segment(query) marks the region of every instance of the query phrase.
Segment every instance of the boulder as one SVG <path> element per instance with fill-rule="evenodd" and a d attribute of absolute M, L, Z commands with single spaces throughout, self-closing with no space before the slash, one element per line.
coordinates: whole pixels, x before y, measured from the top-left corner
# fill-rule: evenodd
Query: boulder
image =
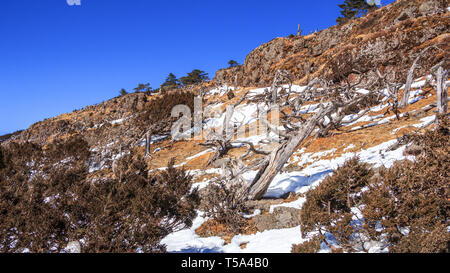
<path fill-rule="evenodd" d="M 258 215 L 252 218 L 258 231 L 262 232 L 262 231 L 274 229 L 279 229 L 290 228 L 295 227 L 300 225 L 300 210 L 294 208 L 284 207 L 276 207 L 273 212 L 274 213 L 268 214 Z"/>

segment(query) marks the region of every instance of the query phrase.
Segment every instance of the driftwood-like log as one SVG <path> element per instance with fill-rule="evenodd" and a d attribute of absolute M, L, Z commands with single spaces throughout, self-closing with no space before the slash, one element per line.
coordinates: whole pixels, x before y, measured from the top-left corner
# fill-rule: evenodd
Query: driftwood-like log
<path fill-rule="evenodd" d="M 437 70 L 436 73 L 436 78 L 437 84 L 436 88 L 437 94 L 437 102 L 438 114 L 443 115 L 447 114 L 448 102 L 448 95 L 446 83 L 448 75 L 448 71 L 443 69 L 441 65 Z"/>
<path fill-rule="evenodd" d="M 415 59 L 408 73 L 404 91 L 403 96 L 399 104 L 399 108 L 405 108 L 408 104 L 411 88 L 414 78 L 414 74 L 416 67 L 417 69 L 418 62 L 425 54 L 429 49 L 434 48 L 440 50 L 442 50 L 440 48 L 435 45 L 427 47 L 420 52 Z"/>
<path fill-rule="evenodd" d="M 297 148 L 308 136 L 310 136 L 320 120 L 335 109 L 335 105 L 333 104 L 325 108 L 323 108 L 317 113 L 304 125 L 303 129 L 295 133 L 285 142 L 278 147 L 270 154 L 252 182 L 247 186 L 246 193 L 247 191 L 246 198 L 251 200 L 260 199 L 266 192 L 270 184 L 274 178 L 280 171 L 284 165 L 286 163 Z"/>
<path fill-rule="evenodd" d="M 146 134 L 145 149 L 145 157 L 148 157 L 150 155 L 151 151 L 150 152 L 151 146 L 151 136 L 152 134 L 150 130 L 149 131 L 148 130 Z"/>

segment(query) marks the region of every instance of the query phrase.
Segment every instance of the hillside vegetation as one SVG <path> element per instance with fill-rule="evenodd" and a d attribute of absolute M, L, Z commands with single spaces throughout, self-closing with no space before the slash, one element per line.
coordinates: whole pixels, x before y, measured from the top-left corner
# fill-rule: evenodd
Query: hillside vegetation
<path fill-rule="evenodd" d="M 450 15 L 447 2 L 438 0 L 400 0 L 360 17 L 306 36 L 279 37 L 250 52 L 242 66 L 230 61 L 230 67 L 217 72 L 213 81 L 192 82 L 189 76 L 183 78 L 183 85 L 172 74 L 158 91 L 127 92 L 107 101 L 36 123 L 26 130 L 2 137 L 0 144 L 0 251 L 5 252 L 305 252 L 449 252 L 449 153 L 448 88 Z M 186 129 L 184 134 L 176 135 L 175 125 Z M 181 120 L 180 109 L 190 113 Z M 191 118 L 199 111 L 203 112 L 200 119 Z"/>

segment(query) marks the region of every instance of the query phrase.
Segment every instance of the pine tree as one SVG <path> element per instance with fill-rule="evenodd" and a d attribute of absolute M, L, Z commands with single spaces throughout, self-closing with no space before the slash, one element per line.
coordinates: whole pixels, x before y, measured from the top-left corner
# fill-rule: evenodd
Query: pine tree
<path fill-rule="evenodd" d="M 192 72 L 188 73 L 188 75 L 180 79 L 183 85 L 189 85 L 201 83 L 205 81 L 209 80 L 208 73 L 205 72 L 197 69 L 194 69 Z"/>
<path fill-rule="evenodd" d="M 137 87 L 132 90 L 135 90 L 135 92 L 149 92 L 153 89 L 151 88 L 149 83 L 145 84 L 141 84 L 140 82 Z"/>
<path fill-rule="evenodd" d="M 120 91 L 120 95 L 123 96 L 128 94 L 128 92 L 124 89 L 122 88 Z"/>
<path fill-rule="evenodd" d="M 235 60 L 230 60 L 228 63 L 230 68 L 231 67 L 235 67 L 239 65 L 238 62 L 234 61 Z"/>
<path fill-rule="evenodd" d="M 341 8 L 340 12 L 342 16 L 337 18 L 336 21 L 340 24 L 347 22 L 347 21 L 358 17 L 363 16 L 369 12 L 377 8 L 377 6 L 375 5 L 370 5 L 364 0 L 345 0 L 343 4 L 337 5 Z"/>
<path fill-rule="evenodd" d="M 160 87 L 160 89 L 164 91 L 166 90 L 178 88 L 181 84 L 179 80 L 177 78 L 173 73 L 170 73 L 167 77 L 165 81 Z"/>

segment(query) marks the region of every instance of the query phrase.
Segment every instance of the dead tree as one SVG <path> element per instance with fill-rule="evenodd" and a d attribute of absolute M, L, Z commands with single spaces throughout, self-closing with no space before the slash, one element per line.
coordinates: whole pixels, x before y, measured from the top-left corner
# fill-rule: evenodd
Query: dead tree
<path fill-rule="evenodd" d="M 152 134 L 150 129 L 148 132 L 147 130 L 145 141 L 145 157 L 146 157 L 150 156 L 151 150 L 150 152 L 151 148 L 151 136 Z"/>
<path fill-rule="evenodd" d="M 304 30 L 300 28 L 300 24 L 298 24 L 298 27 L 297 36 L 301 36 L 301 35 L 303 31 Z"/>
<path fill-rule="evenodd" d="M 247 92 L 233 105 L 229 105 L 226 110 L 224 120 L 220 132 L 211 131 L 207 137 L 206 135 L 207 140 L 199 145 L 212 148 L 216 151 L 207 164 L 207 166 L 211 165 L 215 161 L 228 153 L 229 150 L 233 148 L 232 138 L 233 138 L 234 127 L 231 123 L 235 108 L 242 103 L 247 96 L 248 92 Z M 241 122 L 236 128 L 240 128 L 244 124 Z"/>
<path fill-rule="evenodd" d="M 287 96 L 287 98 L 286 102 L 288 103 L 289 94 L 292 92 L 292 78 L 289 72 L 284 70 L 277 70 L 273 79 L 270 89 L 266 88 L 265 90 L 264 97 L 265 101 L 264 101 L 268 106 L 277 104 L 277 99 L 281 99 L 285 96 Z M 285 93 L 280 96 L 279 89 L 283 89 L 282 83 L 284 83 L 287 82 L 289 86 Z"/>
<path fill-rule="evenodd" d="M 375 91 L 381 96 L 387 96 L 388 99 L 392 110 L 396 116 L 397 120 L 400 120 L 399 102 L 398 97 L 399 92 L 401 85 L 402 84 L 398 84 L 389 82 L 385 75 L 381 74 L 381 73 L 377 68 L 376 73 L 378 76 L 378 80 L 381 86 L 382 87 L 380 88 L 385 87 L 386 94 L 380 91 Z M 395 73 L 394 71 L 393 79 L 395 79 Z M 409 94 L 408 97 L 409 99 Z"/>
<path fill-rule="evenodd" d="M 414 78 L 415 69 L 417 68 L 418 62 L 425 54 L 429 49 L 434 48 L 439 50 L 443 50 L 436 46 L 438 45 L 435 45 L 427 47 L 420 52 L 415 59 L 408 73 L 404 91 L 403 96 L 400 102 L 399 107 L 400 108 L 405 108 L 408 104 L 411 88 Z"/>
<path fill-rule="evenodd" d="M 436 79 L 437 102 L 438 114 L 441 115 L 445 115 L 447 114 L 448 102 L 448 98 L 447 85 L 446 83 L 448 75 L 448 71 L 444 70 L 442 66 L 440 66 L 437 70 L 435 75 Z"/>
<path fill-rule="evenodd" d="M 260 118 L 260 123 L 279 136 L 280 144 L 270 153 L 256 149 L 251 142 L 232 142 L 233 131 L 229 129 L 234 107 L 241 103 L 245 96 L 233 107 L 229 107 L 224 119 L 221 134 L 212 133 L 210 138 L 201 145 L 211 147 L 216 150 L 208 165 L 224 155 L 237 143 L 247 145 L 247 152 L 237 160 L 238 164 L 227 164 L 228 174 L 225 178 L 232 183 L 242 183 L 242 190 L 241 199 L 259 199 L 264 195 L 273 179 L 280 171 L 301 143 L 305 141 L 314 131 L 327 117 L 329 126 L 324 129 L 323 134 L 336 127 L 342 126 L 345 115 L 343 110 L 347 107 L 361 104 L 368 96 L 356 92 L 359 83 L 336 87 L 333 91 L 326 82 L 316 79 L 305 88 L 301 94 L 297 96 L 292 104 L 285 104 L 285 108 L 289 107 L 290 111 L 281 107 L 281 98 L 286 95 L 290 96 L 292 91 L 290 87 L 287 94 L 280 94 L 278 90 L 282 81 L 288 78 L 288 74 L 277 70 L 270 92 L 267 90 L 265 98 L 273 117 L 277 110 L 282 116 L 281 121 L 284 131 Z M 320 103 L 314 114 L 305 120 L 300 110 L 303 103 L 315 99 L 320 96 L 324 96 L 328 103 Z M 251 153 L 266 156 L 254 166 L 245 166 L 241 161 Z M 249 168 L 259 170 L 252 182 L 243 181 L 241 174 L 249 170 Z M 357 117 L 345 122 L 351 122 L 361 117 L 368 110 L 362 110 Z"/>
<path fill-rule="evenodd" d="M 292 114 L 285 115 L 285 119 L 281 120 L 285 129 L 283 133 L 272 126 L 268 125 L 269 129 L 280 135 L 282 139 L 281 144 L 266 157 L 253 181 L 245 186 L 245 198 L 254 200 L 259 199 L 264 195 L 273 179 L 281 170 L 300 144 L 310 136 L 318 125 L 326 117 L 340 112 L 343 108 L 360 103 L 365 99 L 367 95 L 362 95 L 356 92 L 354 93 L 356 85 L 348 85 L 347 88 L 340 93 L 339 98 L 334 98 L 326 104 L 320 104 L 319 109 L 315 114 L 306 120 L 301 118 L 299 103 L 292 107 Z M 324 85 L 320 93 L 331 93 L 328 87 Z M 279 106 L 275 106 L 271 109 L 283 112 Z M 309 92 L 313 85 L 308 85 L 305 91 Z M 313 94 L 306 98 L 306 100 L 313 98 Z M 314 82 L 320 82 L 318 79 Z"/>
<path fill-rule="evenodd" d="M 274 150 L 266 158 L 253 181 L 248 185 L 246 187 L 246 198 L 253 200 L 259 199 L 264 195 L 272 181 L 284 166 L 300 144 L 310 136 L 321 120 L 349 104 L 357 103 L 363 100 L 365 96 L 349 101 L 336 102 L 336 101 L 330 103 L 326 106 L 321 104 L 318 112 L 316 113 L 300 126 L 292 125 L 286 127 L 293 128 L 288 133 L 284 135 L 285 140 Z"/>

